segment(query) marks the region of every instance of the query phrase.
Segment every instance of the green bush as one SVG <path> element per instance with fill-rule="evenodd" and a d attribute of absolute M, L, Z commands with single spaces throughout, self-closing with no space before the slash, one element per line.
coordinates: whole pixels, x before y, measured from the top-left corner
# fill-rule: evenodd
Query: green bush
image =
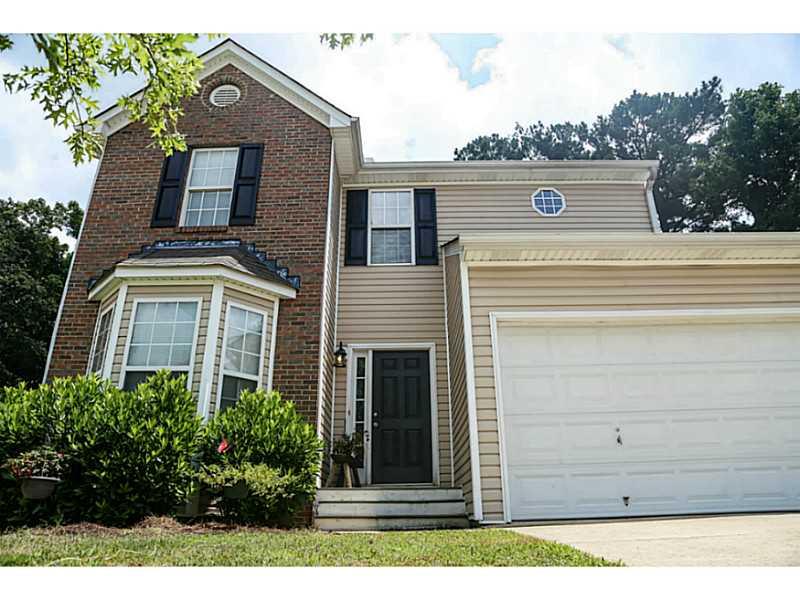
<path fill-rule="evenodd" d="M 124 392 L 94 376 L 58 379 L 37 389 L 9 388 L 0 391 L 0 463 L 43 445 L 65 453 L 71 461 L 63 482 L 46 502 L 32 502 L 21 498 L 14 482 L 6 474 L 0 486 L 0 525 L 44 521 L 89 521 L 119 525 L 129 523 L 148 515 L 170 514 L 186 498 L 194 479 L 192 460 L 199 448 L 201 423 L 192 394 L 185 388 L 185 378 L 172 379 L 167 371 L 157 374 L 132 392 Z"/>
<path fill-rule="evenodd" d="M 202 470 L 198 476 L 199 482 L 219 498 L 216 505 L 225 519 L 241 523 L 273 523 L 287 525 L 296 508 L 313 496 L 315 486 L 313 481 L 302 475 L 292 474 L 282 474 L 280 470 L 263 464 L 248 464 L 239 467 L 215 465 Z M 244 496 L 228 497 L 225 490 L 242 486 L 245 492 Z"/>
<path fill-rule="evenodd" d="M 260 390 L 254 392 L 244 391 L 235 406 L 214 417 L 205 427 L 202 460 L 209 477 L 230 477 L 245 481 L 250 493 L 246 498 L 239 499 L 223 498 L 220 504 L 224 514 L 232 519 L 250 522 L 278 522 L 288 519 L 292 513 L 313 498 L 319 468 L 322 445 L 313 427 L 300 416 L 291 402 L 282 400 L 279 393 Z"/>

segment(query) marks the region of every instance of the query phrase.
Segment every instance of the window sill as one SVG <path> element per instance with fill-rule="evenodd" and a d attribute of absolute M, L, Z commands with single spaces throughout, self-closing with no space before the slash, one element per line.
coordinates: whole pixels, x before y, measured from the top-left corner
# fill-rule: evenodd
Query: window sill
<path fill-rule="evenodd" d="M 227 225 L 220 225 L 218 226 L 181 226 L 177 228 L 177 232 L 182 233 L 220 233 L 229 231 Z"/>

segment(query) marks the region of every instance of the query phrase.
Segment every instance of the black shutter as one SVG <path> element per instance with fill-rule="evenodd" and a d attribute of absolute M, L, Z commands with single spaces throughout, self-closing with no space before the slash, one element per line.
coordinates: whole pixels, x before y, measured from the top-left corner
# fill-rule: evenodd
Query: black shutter
<path fill-rule="evenodd" d="M 434 189 L 414 189 L 415 239 L 416 265 L 438 265 L 437 229 L 436 224 L 436 195 Z"/>
<path fill-rule="evenodd" d="M 367 230 L 368 208 L 368 190 L 347 190 L 346 224 L 346 248 L 345 265 L 367 265 Z"/>
<path fill-rule="evenodd" d="M 177 225 L 178 211 L 180 204 L 183 179 L 188 160 L 188 152 L 173 152 L 173 154 L 165 158 L 162 169 L 161 178 L 151 223 L 151 227 L 173 227 Z"/>
<path fill-rule="evenodd" d="M 260 178 L 263 153 L 263 144 L 244 144 L 240 146 L 229 221 L 229 225 L 251 225 L 255 223 L 256 201 Z"/>

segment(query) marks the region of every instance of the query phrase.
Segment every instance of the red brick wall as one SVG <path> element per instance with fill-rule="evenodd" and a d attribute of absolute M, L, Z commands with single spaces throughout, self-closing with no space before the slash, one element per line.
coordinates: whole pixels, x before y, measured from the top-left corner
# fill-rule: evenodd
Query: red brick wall
<path fill-rule="evenodd" d="M 185 115 L 179 127 L 191 146 L 236 146 L 244 142 L 265 144 L 255 225 L 230 227 L 209 231 L 183 231 L 177 228 L 150 228 L 150 224 L 164 156 L 152 143 L 147 130 L 135 123 L 108 138 L 75 260 L 49 370 L 49 378 L 85 372 L 98 304 L 87 302 L 87 280 L 146 244 L 165 239 L 242 239 L 275 258 L 294 275 L 301 275 L 301 288 L 295 300 L 284 300 L 280 304 L 274 379 L 274 385 L 314 423 L 316 416 L 320 320 L 331 139 L 329 129 L 230 65 L 204 81 L 201 92 L 185 104 Z M 207 103 L 207 93 L 221 82 L 234 82 L 243 90 L 241 101 L 222 110 Z"/>

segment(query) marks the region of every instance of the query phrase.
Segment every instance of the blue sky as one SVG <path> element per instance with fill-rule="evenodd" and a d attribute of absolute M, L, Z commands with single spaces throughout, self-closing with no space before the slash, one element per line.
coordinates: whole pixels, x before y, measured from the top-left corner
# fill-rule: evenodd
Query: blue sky
<path fill-rule="evenodd" d="M 516 123 L 592 120 L 634 90 L 686 92 L 713 76 L 720 76 L 726 91 L 774 80 L 793 90 L 800 87 L 800 35 L 559 34 L 486 34 L 438 34 L 376 35 L 374 42 L 342 52 L 321 47 L 315 34 L 236 35 L 232 37 L 346 111 L 361 118 L 365 154 L 378 160 L 450 160 L 454 149 L 480 134 L 509 132 Z M 23 96 L 12 96 L 0 91 L 0 195 L 17 199 L 40 196 L 52 201 L 76 200 L 85 205 L 94 171 L 93 164 L 74 167 L 62 141 L 66 133 L 44 122 L 40 108 Z M 0 55 L 0 73 L 38 60 L 28 38 L 19 37 L 14 48 Z M 139 82 L 131 78 L 105 81 L 99 96 L 103 107 L 112 103 L 120 94 L 135 90 Z M 217 42 L 203 39 L 196 47 L 200 52 Z"/>

